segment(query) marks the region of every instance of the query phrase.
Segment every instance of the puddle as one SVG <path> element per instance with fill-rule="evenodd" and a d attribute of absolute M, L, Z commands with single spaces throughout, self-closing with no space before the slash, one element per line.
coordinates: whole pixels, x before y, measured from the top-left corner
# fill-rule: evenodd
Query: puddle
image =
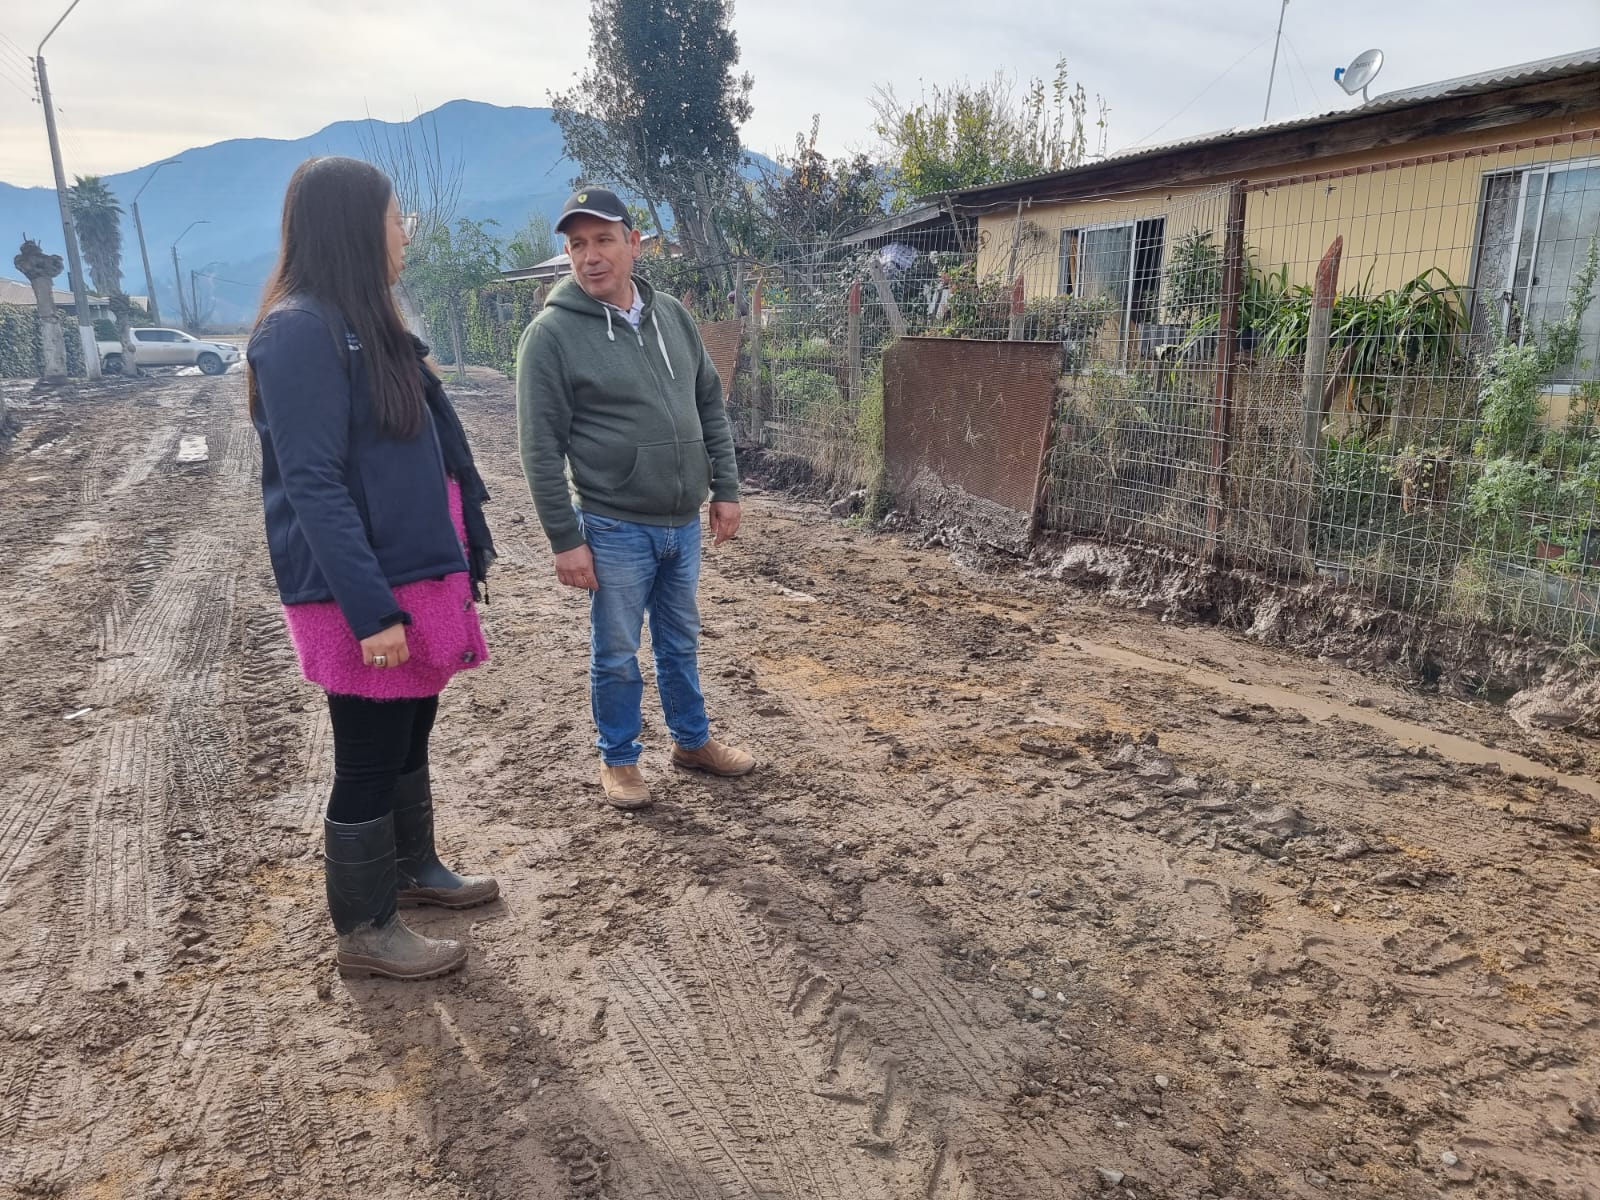
<path fill-rule="evenodd" d="M 1183 680 L 1252 704 L 1261 703 L 1301 713 L 1314 722 L 1337 718 L 1378 730 L 1406 746 L 1431 748 L 1452 761 L 1472 765 L 1497 764 L 1507 772 L 1550 781 L 1600 801 L 1600 783 L 1585 777 L 1557 773 L 1533 759 L 1369 710 L 1268 684 L 1232 682 L 1224 675 L 1151 657 L 1123 647 L 1099 643 L 1073 635 L 1061 642 L 1060 651 L 1076 649 L 1102 660 Z"/>

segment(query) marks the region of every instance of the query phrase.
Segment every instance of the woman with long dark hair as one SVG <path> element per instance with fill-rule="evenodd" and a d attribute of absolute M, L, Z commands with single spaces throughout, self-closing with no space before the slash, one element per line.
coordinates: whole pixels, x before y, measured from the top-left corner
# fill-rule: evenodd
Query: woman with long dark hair
<path fill-rule="evenodd" d="M 499 895 L 494 878 L 458 875 L 442 864 L 436 851 L 427 750 L 441 691 L 453 675 L 488 658 L 475 607 L 494 551 L 481 507 L 488 498 L 458 417 L 426 360 L 427 348 L 407 331 L 392 296 L 412 231 L 387 177 L 372 165 L 349 158 L 323 157 L 302 164 L 290 181 L 284 203 L 281 250 L 248 351 L 250 413 L 262 444 L 262 485 L 268 548 L 287 624 L 305 677 L 326 690 L 334 744 L 334 779 L 325 821 L 324 860 L 328 903 L 337 934 L 340 971 L 420 980 L 456 970 L 467 960 L 462 941 L 421 937 L 398 918 L 400 903 L 472 908 Z"/>

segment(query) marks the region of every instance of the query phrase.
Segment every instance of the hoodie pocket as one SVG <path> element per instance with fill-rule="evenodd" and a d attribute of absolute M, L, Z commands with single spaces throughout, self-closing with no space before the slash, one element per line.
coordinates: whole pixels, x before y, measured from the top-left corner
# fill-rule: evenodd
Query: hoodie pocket
<path fill-rule="evenodd" d="M 709 494 L 713 476 L 712 465 L 703 440 L 682 443 L 687 506 L 699 507 Z"/>
<path fill-rule="evenodd" d="M 634 467 L 619 485 L 611 500 L 616 507 L 659 517 L 677 514 L 704 498 L 704 483 L 709 475 L 710 465 L 706 458 L 706 446 L 700 442 L 650 442 L 634 451 Z"/>

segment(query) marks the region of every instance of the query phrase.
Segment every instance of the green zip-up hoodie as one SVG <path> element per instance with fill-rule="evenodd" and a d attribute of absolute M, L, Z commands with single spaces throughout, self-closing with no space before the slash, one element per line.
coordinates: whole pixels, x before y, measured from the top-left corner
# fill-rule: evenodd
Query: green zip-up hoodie
<path fill-rule="evenodd" d="M 573 509 L 566 469 L 583 511 L 632 522 L 666 526 L 695 520 L 708 494 L 715 502 L 739 500 L 737 464 L 720 379 L 703 345 L 693 319 L 680 303 L 637 278 L 633 279 L 644 306 L 640 328 L 634 331 L 622 314 L 587 295 L 571 276 L 558 283 L 520 341 L 517 357 L 518 428 L 522 461 L 543 530 L 556 554 L 585 543 Z"/>

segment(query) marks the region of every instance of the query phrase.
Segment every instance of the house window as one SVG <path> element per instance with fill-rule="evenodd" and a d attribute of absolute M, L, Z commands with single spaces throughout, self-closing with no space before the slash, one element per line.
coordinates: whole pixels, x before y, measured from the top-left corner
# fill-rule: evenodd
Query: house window
<path fill-rule="evenodd" d="M 1519 337 L 1564 317 L 1573 280 L 1584 264 L 1591 240 L 1600 236 L 1600 160 L 1554 164 L 1491 174 L 1485 177 L 1475 278 L 1474 334 L 1487 335 L 1492 312 L 1503 326 Z M 1568 385 L 1600 375 L 1600 304 L 1592 302 L 1581 323 L 1578 361 L 1557 372 L 1552 382 Z"/>
<path fill-rule="evenodd" d="M 1141 323 L 1157 320 L 1165 233 L 1164 217 L 1130 222 L 1062 230 L 1058 271 L 1058 294 L 1111 300 L 1117 329 L 1125 341 L 1130 330 Z"/>

